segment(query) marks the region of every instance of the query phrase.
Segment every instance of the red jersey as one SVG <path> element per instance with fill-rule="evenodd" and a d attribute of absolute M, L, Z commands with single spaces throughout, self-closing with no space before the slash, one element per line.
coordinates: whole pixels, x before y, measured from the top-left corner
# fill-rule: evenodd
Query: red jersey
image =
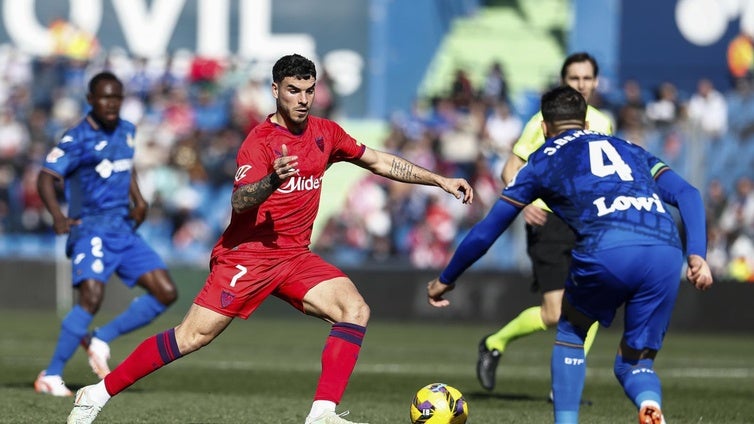
<path fill-rule="evenodd" d="M 335 122 L 309 115 L 305 131 L 299 135 L 294 135 L 285 128 L 270 121 L 271 114 L 263 123 L 252 129 L 237 153 L 237 171 L 234 183 L 234 190 L 243 185 L 256 182 L 272 172 L 274 160 L 282 155 L 282 145 L 286 144 L 289 156 L 298 156 L 298 174 L 288 179 L 260 205 L 243 213 L 232 212 L 230 223 L 216 244 L 212 252 L 213 257 L 230 249 L 271 256 L 282 254 L 280 249 L 291 250 L 307 249 L 310 243 L 313 225 L 319 207 L 322 180 L 326 170 L 330 164 L 341 161 L 352 161 L 361 157 L 366 147 L 351 137 Z"/>

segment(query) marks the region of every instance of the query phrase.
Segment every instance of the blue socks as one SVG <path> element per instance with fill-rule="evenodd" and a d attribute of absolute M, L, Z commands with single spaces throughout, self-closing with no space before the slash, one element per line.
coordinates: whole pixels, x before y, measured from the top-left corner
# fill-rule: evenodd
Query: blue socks
<path fill-rule="evenodd" d="M 616 355 L 614 366 L 614 372 L 616 377 L 622 386 L 627 397 L 633 401 L 638 409 L 643 401 L 653 401 L 662 406 L 661 387 L 661 383 L 659 378 L 653 371 L 653 359 L 644 359 L 636 361 L 629 361 L 625 359 L 620 355 Z"/>
<path fill-rule="evenodd" d="M 587 333 L 570 324 L 567 320 L 561 318 L 557 327 L 557 333 L 551 359 L 551 370 L 555 424 L 578 424 L 579 409 L 586 373 L 585 355 L 583 345 Z"/>
<path fill-rule="evenodd" d="M 111 321 L 105 325 L 96 329 L 93 335 L 98 338 L 108 343 L 120 336 L 147 325 L 168 308 L 158 301 L 155 297 L 150 294 L 145 294 L 134 299 L 126 310 Z"/>
<path fill-rule="evenodd" d="M 75 353 L 83 338 L 87 335 L 89 327 L 93 320 L 93 316 L 79 305 L 75 305 L 62 321 L 61 328 L 56 348 L 46 370 L 46 375 L 62 375 L 65 365 Z M 95 331 L 94 336 L 108 343 L 119 336 L 128 333 L 149 323 L 168 308 L 150 294 L 145 294 L 133 300 L 127 309 L 109 323 Z"/>
<path fill-rule="evenodd" d="M 79 305 L 75 305 L 62 321 L 61 328 L 56 348 L 52 358 L 46 370 L 46 375 L 62 375 L 64 367 L 68 360 L 73 356 L 81 341 L 87 333 L 89 326 L 93 320 L 93 316 Z"/>

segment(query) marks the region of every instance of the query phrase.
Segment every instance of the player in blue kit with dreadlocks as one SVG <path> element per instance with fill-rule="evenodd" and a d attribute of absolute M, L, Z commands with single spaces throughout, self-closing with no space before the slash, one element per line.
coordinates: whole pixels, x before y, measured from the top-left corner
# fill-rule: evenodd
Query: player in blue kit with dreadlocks
<path fill-rule="evenodd" d="M 699 192 L 658 159 L 640 147 L 622 139 L 586 130 L 586 103 L 582 95 L 571 87 L 559 87 L 544 94 L 542 98 L 543 129 L 547 139 L 543 146 L 532 154 L 484 219 L 474 226 L 460 244 L 450 262 L 440 275 L 428 284 L 429 303 L 437 307 L 446 307 L 450 302 L 442 296 L 454 288 L 455 280 L 485 253 L 525 206 L 540 197 L 576 232 L 576 241 L 551 360 L 552 388 L 554 396 L 554 419 L 556 424 L 577 423 L 586 370 L 583 344 L 587 331 L 594 321 L 609 327 L 618 308 L 624 305 L 624 329 L 614 364 L 614 373 L 628 397 L 639 409 L 639 422 L 643 424 L 665 423 L 661 410 L 661 383 L 653 368 L 655 358 L 662 345 L 678 292 L 685 254 L 688 280 L 698 289 L 705 290 L 714 283 L 706 259 L 706 235 L 704 205 Z M 685 253 L 676 224 L 666 204 L 677 206 L 685 228 Z"/>

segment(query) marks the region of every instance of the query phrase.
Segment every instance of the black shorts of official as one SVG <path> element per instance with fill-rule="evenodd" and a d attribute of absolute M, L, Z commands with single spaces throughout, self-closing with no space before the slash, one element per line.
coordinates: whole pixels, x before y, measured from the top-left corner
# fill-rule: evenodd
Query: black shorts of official
<path fill-rule="evenodd" d="M 563 289 L 568 274 L 571 261 L 571 252 L 575 244 L 575 234 L 567 224 L 553 213 L 548 213 L 546 223 L 542 226 L 536 226 L 526 225 L 527 245 L 527 252 L 532 262 L 533 281 L 530 289 L 534 292 L 538 291 L 544 293 L 555 290 Z"/>

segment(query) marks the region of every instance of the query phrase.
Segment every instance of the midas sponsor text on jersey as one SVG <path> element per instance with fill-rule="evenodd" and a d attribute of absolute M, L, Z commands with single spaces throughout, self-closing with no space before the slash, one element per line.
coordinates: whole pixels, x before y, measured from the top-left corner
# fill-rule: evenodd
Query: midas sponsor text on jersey
<path fill-rule="evenodd" d="M 609 207 L 607 207 L 605 196 L 594 200 L 593 204 L 597 207 L 597 216 L 603 216 L 618 211 L 623 211 L 632 207 L 638 210 L 642 210 L 651 211 L 653 206 L 656 206 L 656 210 L 661 213 L 665 213 L 666 212 L 658 195 L 653 193 L 651 197 L 618 196 L 614 199 Z"/>
<path fill-rule="evenodd" d="M 303 191 L 316 190 L 320 188 L 322 179 L 321 177 L 317 178 L 313 176 L 307 177 L 294 177 L 289 179 L 286 184 L 276 190 L 282 193 L 290 193 L 296 191 Z"/>

